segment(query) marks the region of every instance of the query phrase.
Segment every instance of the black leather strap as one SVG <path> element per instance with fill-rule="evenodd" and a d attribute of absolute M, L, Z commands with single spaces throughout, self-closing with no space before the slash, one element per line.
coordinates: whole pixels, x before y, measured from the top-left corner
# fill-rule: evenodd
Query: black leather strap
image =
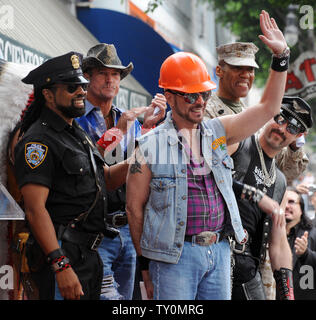
<path fill-rule="evenodd" d="M 80 231 L 73 229 L 69 226 L 60 226 L 59 229 L 59 239 L 63 241 L 74 243 L 88 248 L 92 250 L 96 250 L 98 246 L 101 242 L 103 238 L 104 237 L 102 233 L 89 233 Z"/>
<path fill-rule="evenodd" d="M 96 163 L 94 158 L 93 153 L 90 146 L 86 146 L 89 150 L 89 154 L 92 165 L 94 171 L 96 186 L 97 186 L 97 190 L 95 198 L 92 204 L 88 210 L 82 213 L 70 222 L 69 225 L 73 226 L 74 228 L 75 224 L 82 220 L 85 221 L 94 208 L 96 204 L 99 199 L 101 192 L 101 187 L 99 183 L 97 172 L 97 170 Z"/>
<path fill-rule="evenodd" d="M 61 257 L 61 256 L 65 256 L 65 253 L 62 248 L 59 248 L 51 252 L 47 255 L 47 262 L 50 263 L 55 259 Z"/>
<path fill-rule="evenodd" d="M 125 213 L 119 213 L 117 214 L 107 215 L 106 220 L 107 223 L 115 227 L 120 227 L 125 226 L 128 222 L 128 221 L 127 217 Z"/>

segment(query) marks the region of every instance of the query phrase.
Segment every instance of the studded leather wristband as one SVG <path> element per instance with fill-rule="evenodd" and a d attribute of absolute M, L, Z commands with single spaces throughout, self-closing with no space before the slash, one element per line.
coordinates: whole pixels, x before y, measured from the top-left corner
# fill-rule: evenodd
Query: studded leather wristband
<path fill-rule="evenodd" d="M 47 261 L 50 265 L 52 262 L 52 261 L 62 256 L 65 256 L 65 253 L 62 248 L 59 248 L 51 252 L 47 255 Z"/>
<path fill-rule="evenodd" d="M 265 195 L 264 192 L 260 191 L 262 190 L 256 189 L 255 193 L 253 197 L 253 201 L 256 203 L 259 203 L 260 201 L 263 197 Z"/>
<path fill-rule="evenodd" d="M 257 189 L 253 187 L 246 184 L 244 184 L 243 187 L 240 198 L 243 199 L 250 201 L 250 202 L 259 203 L 262 198 L 263 198 L 264 194 L 260 189 Z"/>
<path fill-rule="evenodd" d="M 54 259 L 51 264 L 52 271 L 56 272 L 57 273 L 62 271 L 71 267 L 69 259 L 65 256 L 61 256 L 61 257 Z"/>

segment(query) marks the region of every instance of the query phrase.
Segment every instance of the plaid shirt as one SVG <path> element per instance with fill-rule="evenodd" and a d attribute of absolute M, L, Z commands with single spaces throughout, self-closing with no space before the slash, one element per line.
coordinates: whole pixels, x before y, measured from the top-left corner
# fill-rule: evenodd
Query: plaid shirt
<path fill-rule="evenodd" d="M 212 172 L 203 175 L 204 161 L 200 163 L 195 162 L 192 156 L 192 152 L 185 143 L 185 148 L 190 155 L 190 162 L 187 166 L 188 194 L 187 215 L 187 224 L 186 235 L 196 235 L 203 231 L 219 231 L 223 229 L 225 214 L 225 202 L 215 182 Z"/>

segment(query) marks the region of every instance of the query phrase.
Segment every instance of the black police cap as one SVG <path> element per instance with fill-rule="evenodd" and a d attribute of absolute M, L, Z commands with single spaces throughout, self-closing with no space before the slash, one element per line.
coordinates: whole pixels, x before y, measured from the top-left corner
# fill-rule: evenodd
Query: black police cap
<path fill-rule="evenodd" d="M 89 83 L 89 81 L 83 77 L 83 73 L 81 68 L 83 55 L 77 52 L 72 51 L 68 53 L 57 57 L 55 57 L 50 59 L 46 61 L 41 65 L 31 71 L 22 81 L 27 84 L 32 84 L 36 87 L 40 87 L 49 86 L 53 84 L 60 83 Z"/>
<path fill-rule="evenodd" d="M 311 107 L 309 105 L 306 101 L 299 97 L 296 97 L 284 96 L 282 100 L 281 110 L 283 111 L 283 114 L 294 117 L 296 119 L 302 124 L 305 129 L 310 128 L 312 127 L 313 123 Z"/>

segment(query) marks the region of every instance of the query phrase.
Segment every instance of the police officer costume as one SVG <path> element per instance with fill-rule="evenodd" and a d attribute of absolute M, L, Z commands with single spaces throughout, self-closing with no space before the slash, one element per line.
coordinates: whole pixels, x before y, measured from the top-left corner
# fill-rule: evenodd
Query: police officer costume
<path fill-rule="evenodd" d="M 84 130 L 74 120 L 71 126 L 56 113 L 47 107 L 43 106 L 39 118 L 31 125 L 17 145 L 15 151 L 15 167 L 17 180 L 20 188 L 28 183 L 44 185 L 50 189 L 46 203 L 46 208 L 49 213 L 55 228 L 56 234 L 64 254 L 78 277 L 84 293 L 83 299 L 99 299 L 103 269 L 102 262 L 96 250 L 104 234 L 113 237 L 117 234 L 115 230 L 108 227 L 106 222 L 107 206 L 106 190 L 103 167 L 104 161 L 97 149 L 91 142 Z M 87 84 L 88 82 L 83 76 L 81 68 L 82 54 L 74 52 L 70 52 L 64 55 L 51 59 L 29 73 L 22 81 L 28 84 L 33 84 L 35 89 L 49 88 L 51 84 Z M 35 250 L 37 245 L 33 237 L 30 237 L 27 248 L 30 267 L 34 272 L 34 278 L 39 287 L 40 299 L 52 299 L 54 295 L 54 273 L 47 261 L 39 265 L 41 252 Z"/>

